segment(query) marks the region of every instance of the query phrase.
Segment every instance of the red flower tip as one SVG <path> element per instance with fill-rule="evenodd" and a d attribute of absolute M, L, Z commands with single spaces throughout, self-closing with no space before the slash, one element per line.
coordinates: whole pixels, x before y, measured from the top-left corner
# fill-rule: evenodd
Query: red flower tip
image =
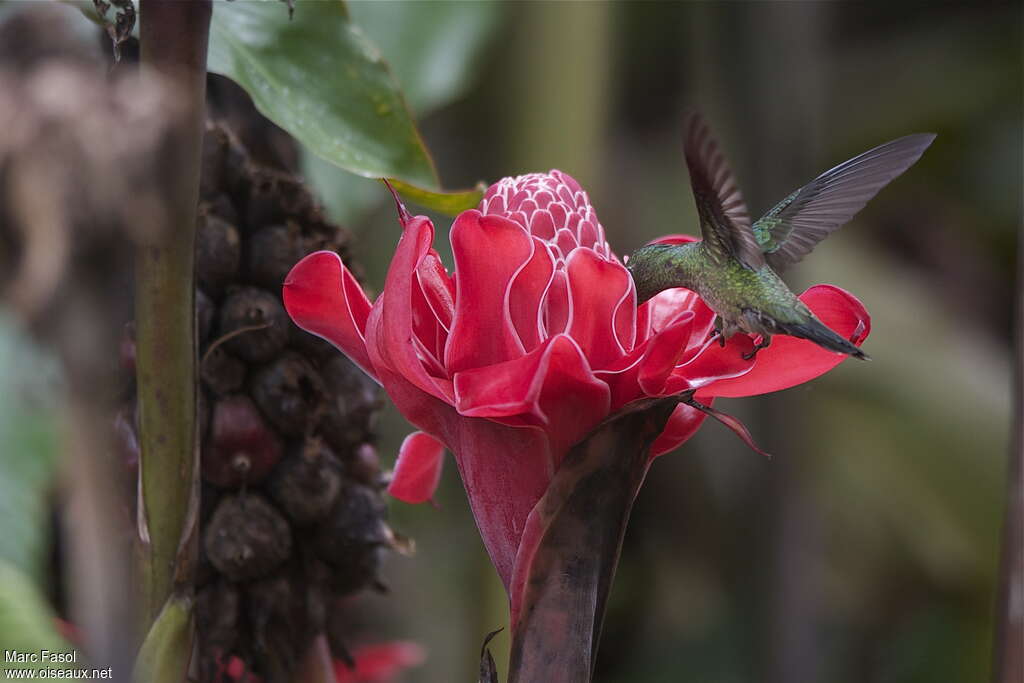
<path fill-rule="evenodd" d="M 431 436 L 423 432 L 415 432 L 406 437 L 400 447 L 392 479 L 388 487 L 388 493 L 398 499 L 408 503 L 422 503 L 432 499 L 439 483 L 443 464 L 444 445 Z"/>
<path fill-rule="evenodd" d="M 387 683 L 394 680 L 397 675 L 407 669 L 421 665 L 426 659 L 426 650 L 417 643 L 408 641 L 396 641 L 364 646 L 354 649 L 353 656 L 356 665 L 352 668 L 337 659 L 334 666 L 336 683 Z"/>
<path fill-rule="evenodd" d="M 385 185 L 392 195 L 395 201 L 400 221 L 403 227 L 413 218 L 404 205 L 398 193 L 387 178 L 381 178 L 381 180 Z"/>

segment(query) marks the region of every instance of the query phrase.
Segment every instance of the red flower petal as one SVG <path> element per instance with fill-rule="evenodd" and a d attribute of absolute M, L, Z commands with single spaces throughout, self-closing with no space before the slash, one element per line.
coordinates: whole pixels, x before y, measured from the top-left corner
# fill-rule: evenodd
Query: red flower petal
<path fill-rule="evenodd" d="M 662 395 L 666 381 L 676 368 L 676 364 L 687 351 L 692 334 L 694 316 L 690 311 L 680 315 L 677 321 L 654 336 L 638 368 L 637 382 L 645 395 L 654 396 Z"/>
<path fill-rule="evenodd" d="M 432 310 L 425 310 L 423 297 L 413 296 L 420 287 L 417 270 L 430 250 L 433 234 L 432 222 L 424 216 L 417 216 L 405 222 L 403 231 L 387 274 L 384 290 L 376 302 L 367 319 L 366 334 L 368 353 L 380 377 L 383 364 L 422 390 L 445 401 L 451 401 L 450 386 L 445 382 L 428 374 L 417 351 L 419 345 L 428 349 L 433 346 L 435 339 L 422 340 L 420 345 L 414 338 L 414 316 L 433 316 Z"/>
<path fill-rule="evenodd" d="M 511 427 L 486 419 L 462 417 L 449 404 L 424 391 L 381 363 L 380 379 L 387 393 L 401 413 L 413 424 L 442 441 L 453 453 L 478 528 L 493 563 L 507 588 L 510 582 L 514 559 L 527 516 L 546 489 L 555 468 L 548 437 L 537 427 Z M 377 364 L 375 345 L 369 344 L 371 356 Z M 371 315 L 368 327 L 373 328 L 375 318 Z"/>
<path fill-rule="evenodd" d="M 823 349 L 812 342 L 783 335 L 775 335 L 770 346 L 758 352 L 753 369 L 741 377 L 715 382 L 696 394 L 699 399 L 712 396 L 727 397 L 742 397 L 762 394 L 780 390 L 808 381 L 830 370 L 848 357 Z M 815 285 L 799 297 L 826 325 L 842 336 L 859 345 L 867 336 L 870 330 L 870 317 L 861 302 L 848 292 L 832 285 Z"/>
<path fill-rule="evenodd" d="M 573 251 L 566 260 L 566 269 L 572 310 L 569 333 L 579 345 L 591 366 L 596 369 L 602 368 L 623 355 L 625 350 L 616 333 L 614 322 L 621 303 L 635 298 L 631 275 L 621 264 L 601 258 L 590 248 L 581 248 Z M 631 303 L 631 308 L 635 311 L 635 303 Z M 630 320 L 630 328 L 635 324 Z"/>
<path fill-rule="evenodd" d="M 651 453 L 652 458 L 666 453 L 674 449 L 693 436 L 706 417 L 705 413 L 686 405 L 681 404 L 673 412 L 665 429 L 652 446 Z"/>
<path fill-rule="evenodd" d="M 514 329 L 508 311 L 508 297 L 512 278 L 531 257 L 533 250 L 533 241 L 523 227 L 499 216 L 482 216 L 477 210 L 468 210 L 458 216 L 451 229 L 451 241 L 458 275 L 455 316 L 445 351 L 445 365 L 451 374 L 467 369 L 500 363 L 522 355 L 524 350 Z"/>
<path fill-rule="evenodd" d="M 421 503 L 430 500 L 433 496 L 439 483 L 442 469 L 445 446 L 435 438 L 423 432 L 414 432 L 406 437 L 401 445 L 391 481 L 388 487 L 388 493 L 398 499 L 408 503 Z"/>
<path fill-rule="evenodd" d="M 542 316 L 547 335 L 552 336 L 566 332 L 570 320 L 571 310 L 566 273 L 564 269 L 557 269 L 554 274 L 544 299 Z"/>
<path fill-rule="evenodd" d="M 705 339 L 698 353 L 676 367 L 672 374 L 666 381 L 662 391 L 663 395 L 670 395 L 712 384 L 718 386 L 720 381 L 745 375 L 750 371 L 754 364 L 754 360 L 746 360 L 743 356 L 753 351 L 753 342 L 749 335 L 737 334 L 731 337 L 723 348 L 716 339 Z"/>
<path fill-rule="evenodd" d="M 371 376 L 377 377 L 366 351 L 365 332 L 370 303 L 353 276 L 344 266 L 338 254 L 328 251 L 320 251 L 306 256 L 293 267 L 285 279 L 282 294 L 286 310 L 297 326 L 332 343 Z"/>
<path fill-rule="evenodd" d="M 674 369 L 679 357 L 686 351 L 687 340 L 691 337 L 693 314 L 689 311 L 682 311 L 675 323 L 656 333 L 628 354 L 618 359 L 608 368 L 595 372 L 596 376 L 608 384 L 612 392 L 611 410 L 617 410 L 627 403 L 641 397 L 645 392 L 640 382 L 641 374 L 648 388 L 656 384 L 659 392 L 665 380 Z"/>
<path fill-rule="evenodd" d="M 417 269 L 417 277 L 425 298 L 438 321 L 446 330 L 450 329 L 454 315 L 454 285 L 447 273 L 436 251 L 431 249 L 423 258 Z"/>
<path fill-rule="evenodd" d="M 355 649 L 352 654 L 356 666 L 351 670 L 343 661 L 335 660 L 334 669 L 336 683 L 388 683 L 404 670 L 421 665 L 426 660 L 426 652 L 423 647 L 416 643 L 407 641 L 398 641 L 364 646 Z"/>
<path fill-rule="evenodd" d="M 536 348 L 542 341 L 544 334 L 543 320 L 541 314 L 542 302 L 550 284 L 554 271 L 554 260 L 542 239 L 533 238 L 534 250 L 530 259 L 515 276 L 509 292 L 509 315 L 525 351 L 529 352 Z"/>
<path fill-rule="evenodd" d="M 530 354 L 508 362 L 458 373 L 454 379 L 457 408 L 460 414 L 472 417 L 502 418 L 515 417 L 520 419 L 513 423 L 541 425 L 550 436 L 552 450 L 556 461 L 589 430 L 609 413 L 610 391 L 606 383 L 596 378 L 577 344 L 566 335 L 558 335 Z"/>
<path fill-rule="evenodd" d="M 708 328 L 713 324 L 714 313 L 695 292 L 685 288 L 670 288 L 660 292 L 639 307 L 640 313 L 644 314 L 649 322 L 649 328 L 651 332 L 655 332 L 674 322 L 682 311 L 691 310 L 697 317 L 696 325 Z"/>

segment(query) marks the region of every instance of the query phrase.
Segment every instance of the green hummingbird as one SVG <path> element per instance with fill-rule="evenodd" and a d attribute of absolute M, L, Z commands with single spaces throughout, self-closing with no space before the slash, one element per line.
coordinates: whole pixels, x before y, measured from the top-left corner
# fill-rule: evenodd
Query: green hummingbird
<path fill-rule="evenodd" d="M 650 245 L 633 252 L 626 264 L 635 282 L 639 304 L 668 288 L 683 287 L 693 290 L 716 312 L 715 331 L 722 346 L 733 333 L 742 332 L 761 336 L 751 353 L 743 355 L 748 359 L 770 344 L 772 335 L 784 334 L 809 340 L 826 349 L 868 361 L 867 354 L 822 323 L 787 286 L 777 273 L 801 260 L 817 243 L 846 223 L 886 185 L 916 162 L 935 138 L 935 134 L 915 134 L 887 142 L 830 169 L 791 194 L 751 225 L 747 208 L 726 161 L 702 116 L 693 114 L 686 127 L 684 151 L 700 222 L 702 240 L 680 245 Z"/>

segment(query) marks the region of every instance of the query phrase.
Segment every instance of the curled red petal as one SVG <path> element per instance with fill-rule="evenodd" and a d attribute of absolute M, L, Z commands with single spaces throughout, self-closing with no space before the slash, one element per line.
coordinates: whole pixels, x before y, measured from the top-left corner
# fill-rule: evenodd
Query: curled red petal
<path fill-rule="evenodd" d="M 595 376 L 578 346 L 567 335 L 557 335 L 530 354 L 508 362 L 458 373 L 454 379 L 456 405 L 460 414 L 471 417 L 503 418 L 513 416 L 525 416 L 533 419 L 526 423 L 540 425 L 549 436 L 556 462 L 566 450 L 609 413 L 610 391 L 608 385 Z"/>
<path fill-rule="evenodd" d="M 446 401 L 451 401 L 450 388 L 443 379 L 430 375 L 425 368 L 419 349 L 434 347 L 436 339 L 419 340 L 415 338 L 415 320 L 417 316 L 435 316 L 422 294 L 417 270 L 428 254 L 433 237 L 433 225 L 426 216 L 417 216 L 403 223 L 403 231 L 387 274 L 384 290 L 375 303 L 367 319 L 366 334 L 368 353 L 379 375 L 383 364 L 427 393 Z"/>
<path fill-rule="evenodd" d="M 640 306 L 639 310 L 644 313 L 648 323 L 650 332 L 656 332 L 675 321 L 682 311 L 691 310 L 697 318 L 697 325 L 710 327 L 714 318 L 714 313 L 694 291 L 684 288 L 670 288 L 660 292 Z"/>
<path fill-rule="evenodd" d="M 446 330 L 450 329 L 454 313 L 454 284 L 445 269 L 437 252 L 431 249 L 423 258 L 417 269 L 417 278 L 424 296 L 439 324 Z"/>
<path fill-rule="evenodd" d="M 445 351 L 444 365 L 453 374 L 462 370 L 503 362 L 521 355 L 524 351 L 508 314 L 508 297 L 512 279 L 531 258 L 534 246 L 532 239 L 522 226 L 499 216 L 484 216 L 475 210 L 468 210 L 458 216 L 451 229 L 451 240 L 457 274 L 455 316 Z"/>
<path fill-rule="evenodd" d="M 547 336 L 552 336 L 566 332 L 571 317 L 571 306 L 568 289 L 567 277 L 564 269 L 556 269 L 544 298 L 542 316 Z"/>
<path fill-rule="evenodd" d="M 616 331 L 616 315 L 623 303 L 628 301 L 631 312 L 635 310 L 635 292 L 631 275 L 621 264 L 604 259 L 590 248 L 580 248 L 572 251 L 566 261 L 566 269 L 572 313 L 569 325 L 569 335 L 577 342 L 593 368 L 600 369 L 624 354 L 626 350 Z M 635 323 L 629 318 L 629 327 L 635 327 Z"/>
<path fill-rule="evenodd" d="M 387 490 L 391 496 L 408 503 L 421 503 L 432 499 L 439 483 L 442 469 L 445 446 L 432 436 L 420 431 L 408 435 L 403 441 L 400 447 L 392 478 Z"/>
<path fill-rule="evenodd" d="M 847 356 L 826 350 L 809 341 L 783 335 L 774 335 L 770 346 L 758 352 L 753 368 L 743 376 L 716 382 L 697 392 L 697 397 L 701 399 L 712 396 L 729 397 L 743 397 L 773 392 L 806 382 L 827 372 L 845 360 Z M 800 299 L 831 329 L 859 346 L 870 332 L 870 317 L 863 305 L 855 296 L 833 285 L 815 285 L 800 295 Z"/>
<path fill-rule="evenodd" d="M 662 455 L 673 450 L 693 436 L 706 417 L 706 413 L 700 411 L 687 405 L 680 404 L 673 412 L 665 428 L 656 440 L 651 449 L 652 458 Z"/>
<path fill-rule="evenodd" d="M 675 369 L 676 365 L 688 350 L 688 343 L 692 337 L 694 318 L 692 312 L 686 311 L 673 323 L 652 337 L 647 350 L 639 366 L 637 380 L 644 394 L 651 396 L 662 395 L 666 381 Z"/>
<path fill-rule="evenodd" d="M 297 326 L 332 343 L 371 376 L 377 377 L 366 350 L 365 330 L 371 305 L 358 283 L 342 262 L 338 254 L 328 251 L 319 251 L 305 257 L 292 268 L 285 280 L 282 292 L 285 308 Z"/>
<path fill-rule="evenodd" d="M 540 344 L 544 336 L 542 313 L 542 304 L 554 273 L 554 259 L 543 241 L 533 237 L 534 249 L 531 258 L 519 271 L 514 278 L 509 293 L 509 312 L 511 320 L 525 351 L 532 351 Z"/>
<path fill-rule="evenodd" d="M 687 350 L 687 341 L 692 336 L 693 312 L 684 310 L 674 323 L 657 332 L 629 353 L 619 358 L 608 368 L 595 372 L 596 376 L 608 384 L 612 393 L 611 410 L 617 410 L 625 404 L 643 396 L 661 395 L 666 380 L 675 369 L 677 361 Z"/>
<path fill-rule="evenodd" d="M 735 334 L 722 347 L 717 339 L 705 339 L 700 350 L 675 368 L 671 376 L 666 380 L 662 390 L 662 395 L 669 395 L 699 388 L 728 379 L 742 376 L 750 372 L 755 362 L 743 357 L 753 351 L 753 342 L 749 336 L 744 334 Z"/>
<path fill-rule="evenodd" d="M 394 680 L 403 670 L 421 665 L 426 659 L 426 650 L 417 643 L 409 641 L 395 641 L 358 647 L 351 653 L 356 666 L 352 669 L 339 659 L 334 661 L 334 671 L 336 683 L 388 683 Z"/>
<path fill-rule="evenodd" d="M 422 430 L 438 436 L 452 451 L 478 528 L 492 562 L 507 588 L 510 582 L 514 559 L 528 514 L 545 491 L 554 471 L 554 462 L 548 437 L 539 427 L 510 427 L 487 419 L 462 417 L 450 404 L 422 390 L 403 376 L 390 370 L 387 365 L 374 358 L 381 370 L 380 379 L 388 395 L 405 418 Z M 368 324 L 372 331 L 375 322 L 372 314 Z M 375 346 L 370 344 L 371 358 L 376 352 Z"/>

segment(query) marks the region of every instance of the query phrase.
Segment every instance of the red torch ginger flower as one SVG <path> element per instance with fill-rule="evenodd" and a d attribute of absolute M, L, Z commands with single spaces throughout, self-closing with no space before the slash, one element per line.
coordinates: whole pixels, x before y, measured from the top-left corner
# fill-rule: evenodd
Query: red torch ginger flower
<path fill-rule="evenodd" d="M 715 315 L 697 295 L 686 289 L 666 290 L 637 308 L 634 282 L 610 247 L 587 195 L 572 178 L 558 171 L 503 179 L 489 188 L 478 209 L 465 211 L 456 218 L 450 232 L 455 268 L 449 275 L 433 247 L 434 227 L 426 216 L 411 217 L 401 208 L 402 233 L 381 294 L 372 304 L 335 253 L 317 251 L 296 264 L 284 284 L 285 307 L 298 326 L 330 341 L 380 383 L 407 419 L 422 430 L 404 441 L 389 492 L 410 503 L 429 500 L 437 483 L 444 447 L 452 450 L 486 548 L 507 589 L 510 585 L 527 518 L 546 489 L 566 452 L 604 419 L 637 400 L 691 392 L 705 404 L 717 397 L 743 397 L 784 389 L 824 373 L 846 359 L 804 340 L 781 336 L 749 361 L 742 357 L 754 347 L 749 335 L 735 334 L 724 347 L 709 337 Z M 840 288 L 818 284 L 800 297 L 826 325 L 858 344 L 868 335 L 869 317 L 860 302 Z M 705 414 L 687 405 L 678 406 L 655 444 L 653 456 L 673 449 L 695 433 Z M 663 241 L 687 241 L 689 237 L 671 236 Z"/>

